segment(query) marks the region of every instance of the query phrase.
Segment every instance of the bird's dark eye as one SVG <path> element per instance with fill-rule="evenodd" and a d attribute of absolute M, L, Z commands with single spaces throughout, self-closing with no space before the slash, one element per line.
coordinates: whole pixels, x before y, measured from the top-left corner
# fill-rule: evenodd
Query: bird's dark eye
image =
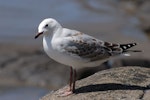
<path fill-rule="evenodd" d="M 45 28 L 48 27 L 48 23 L 47 25 L 46 23 Z"/>

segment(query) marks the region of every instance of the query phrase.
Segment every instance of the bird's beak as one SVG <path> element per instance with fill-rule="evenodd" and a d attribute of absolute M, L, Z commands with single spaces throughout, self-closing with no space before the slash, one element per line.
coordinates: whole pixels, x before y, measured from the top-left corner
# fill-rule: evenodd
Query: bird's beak
<path fill-rule="evenodd" d="M 34 38 L 36 39 L 41 35 L 44 33 L 42 32 L 39 33 L 38 32 Z"/>

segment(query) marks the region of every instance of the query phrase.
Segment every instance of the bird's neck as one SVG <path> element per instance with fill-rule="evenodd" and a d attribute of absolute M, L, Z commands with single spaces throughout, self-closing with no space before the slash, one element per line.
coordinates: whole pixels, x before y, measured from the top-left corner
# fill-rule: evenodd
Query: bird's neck
<path fill-rule="evenodd" d="M 44 35 L 43 40 L 43 45 L 46 51 L 47 49 L 45 48 L 49 48 L 52 47 L 54 50 L 53 46 L 53 42 L 54 44 L 55 40 L 58 40 L 56 38 L 60 37 L 61 31 L 62 33 L 63 28 L 58 28 L 57 30 L 53 31 L 54 32 L 46 35 Z"/>
<path fill-rule="evenodd" d="M 53 29 L 52 35 L 52 39 L 60 37 L 63 30 L 63 28 L 60 24 L 56 24 L 58 25 L 54 27 L 56 28 Z"/>
<path fill-rule="evenodd" d="M 43 37 L 48 38 L 50 39 L 48 40 L 53 40 L 51 39 L 56 38 L 60 36 L 63 29 L 60 25 L 59 27 L 56 27 Z"/>

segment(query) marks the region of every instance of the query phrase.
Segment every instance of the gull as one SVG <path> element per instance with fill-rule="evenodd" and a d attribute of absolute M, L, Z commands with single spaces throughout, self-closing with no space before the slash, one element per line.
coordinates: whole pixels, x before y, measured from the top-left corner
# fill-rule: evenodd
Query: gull
<path fill-rule="evenodd" d="M 100 40 L 88 35 L 76 30 L 75 30 L 64 28 L 54 19 L 52 18 L 48 18 L 46 19 L 45 19 L 40 23 L 38 28 L 38 32 L 35 37 L 35 39 L 39 37 L 41 35 L 43 35 L 43 46 L 44 50 L 50 58 L 60 63 L 65 65 L 70 66 L 70 78 L 69 85 L 61 91 L 59 92 L 59 96 L 67 96 L 73 93 L 74 93 L 75 89 L 76 74 L 76 70 L 79 69 L 86 67 L 94 67 L 99 65 L 106 61 L 110 58 L 118 55 L 122 55 L 129 56 L 129 52 L 139 52 L 135 50 L 127 50 L 130 48 L 136 45 L 136 43 L 118 44 L 120 43 L 112 43 Z"/>

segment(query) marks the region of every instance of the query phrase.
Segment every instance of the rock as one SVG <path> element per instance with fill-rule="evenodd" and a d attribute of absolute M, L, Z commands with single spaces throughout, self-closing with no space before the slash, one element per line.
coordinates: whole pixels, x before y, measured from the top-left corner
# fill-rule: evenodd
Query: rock
<path fill-rule="evenodd" d="M 107 70 L 101 71 L 93 75 L 81 80 L 77 81 L 75 93 L 69 96 L 65 97 L 59 97 L 56 95 L 57 91 L 52 92 L 41 98 L 40 100 L 149 100 L 150 96 L 150 69 L 146 68 L 137 67 L 133 66 L 135 67 L 128 67 L 114 68 Z"/>

